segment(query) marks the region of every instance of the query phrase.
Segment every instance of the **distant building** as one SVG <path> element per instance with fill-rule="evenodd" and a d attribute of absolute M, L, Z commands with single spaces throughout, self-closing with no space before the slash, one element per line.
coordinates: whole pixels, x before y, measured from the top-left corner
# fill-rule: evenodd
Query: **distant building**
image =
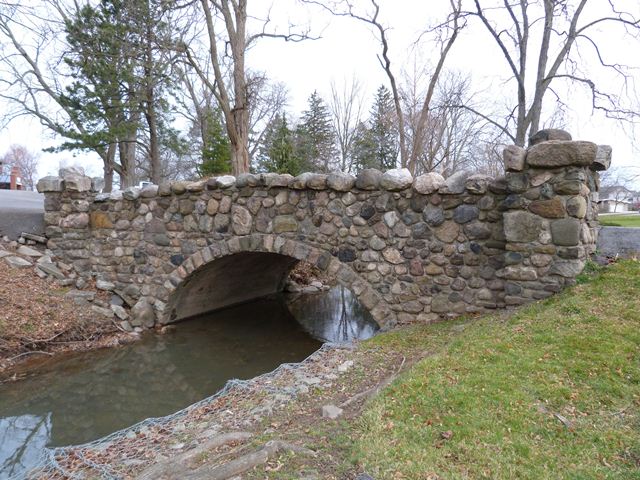
<path fill-rule="evenodd" d="M 5 190 L 24 190 L 24 186 L 21 177 L 20 170 L 17 166 L 12 167 L 8 175 L 4 173 L 3 165 L 0 161 L 0 189 Z"/>
<path fill-rule="evenodd" d="M 627 212 L 637 210 L 638 203 L 640 202 L 640 193 L 633 191 L 622 186 L 611 186 L 607 187 L 602 187 L 600 191 L 600 199 L 598 203 L 599 213 L 614 213 Z"/>

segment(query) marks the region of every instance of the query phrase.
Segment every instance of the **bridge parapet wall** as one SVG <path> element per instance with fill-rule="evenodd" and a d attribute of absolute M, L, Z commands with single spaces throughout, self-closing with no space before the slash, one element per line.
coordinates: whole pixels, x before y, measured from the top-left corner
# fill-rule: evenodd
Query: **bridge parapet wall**
<path fill-rule="evenodd" d="M 132 305 L 150 305 L 159 324 L 174 320 L 173 296 L 191 274 L 216 259 L 239 252 L 264 251 L 311 261 L 351 288 L 383 326 L 479 312 L 548 297 L 574 281 L 596 244 L 598 171 L 607 168 L 612 150 L 589 142 L 547 141 L 525 150 L 512 146 L 505 150 L 506 175 L 497 179 L 460 173 L 445 180 L 434 172 L 414 178 L 404 169 L 384 173 L 365 169 L 356 177 L 344 174 L 303 174 L 295 178 L 288 175 L 266 174 L 217 177 L 197 182 L 180 182 L 101 194 L 89 178 L 74 170 L 61 171 L 61 177 L 46 177 L 39 182 L 39 190 L 45 192 L 45 219 L 50 248 L 61 260 L 71 264 L 81 276 L 97 278 Z M 155 322 L 146 315 L 146 327 Z"/>

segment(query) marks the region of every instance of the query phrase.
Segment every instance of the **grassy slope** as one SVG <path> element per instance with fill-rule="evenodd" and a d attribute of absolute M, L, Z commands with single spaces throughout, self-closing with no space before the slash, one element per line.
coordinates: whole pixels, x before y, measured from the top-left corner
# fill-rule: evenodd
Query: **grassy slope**
<path fill-rule="evenodd" d="M 599 215 L 598 219 L 600 224 L 603 226 L 609 226 L 632 227 L 640 227 L 640 213 L 634 213 L 628 214 L 610 215 Z"/>
<path fill-rule="evenodd" d="M 603 274 L 556 297 L 522 309 L 510 317 L 489 317 L 470 323 L 460 334 L 451 334 L 461 326 L 437 325 L 415 332 L 435 352 L 402 376 L 370 405 L 351 436 L 356 439 L 352 458 L 375 478 L 385 479 L 486 478 L 496 479 L 597 478 L 640 479 L 640 263 L 624 262 L 613 266 Z M 371 341 L 372 349 L 402 348 L 403 342 L 415 342 L 416 338 L 408 339 L 406 332 L 381 336 Z M 447 345 L 442 338 L 454 338 Z"/>

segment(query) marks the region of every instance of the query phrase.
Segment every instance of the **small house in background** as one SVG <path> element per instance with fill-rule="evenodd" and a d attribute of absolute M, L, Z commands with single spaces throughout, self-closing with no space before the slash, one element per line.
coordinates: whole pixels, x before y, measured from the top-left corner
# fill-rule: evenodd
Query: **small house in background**
<path fill-rule="evenodd" d="M 20 169 L 15 166 L 11 167 L 8 174 L 6 174 L 2 164 L 0 161 L 0 189 L 5 190 L 23 190 L 24 186 L 22 181 Z"/>
<path fill-rule="evenodd" d="M 638 209 L 638 204 L 640 201 L 640 194 L 622 186 L 611 186 L 607 187 L 602 187 L 599 194 L 600 199 L 598 203 L 599 209 L 599 213 L 617 213 L 634 211 Z"/>

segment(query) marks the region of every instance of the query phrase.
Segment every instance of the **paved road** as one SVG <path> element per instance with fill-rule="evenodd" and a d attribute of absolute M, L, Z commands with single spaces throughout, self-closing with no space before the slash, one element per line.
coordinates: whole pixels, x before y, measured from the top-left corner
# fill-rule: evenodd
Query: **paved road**
<path fill-rule="evenodd" d="M 13 240 L 17 239 L 22 232 L 40 234 L 44 234 L 44 196 L 36 192 L 26 191 L 18 191 L 0 190 L 0 237 L 5 235 Z"/>
<path fill-rule="evenodd" d="M 611 227 L 607 226 L 600 228 L 597 247 L 599 252 L 605 255 L 615 256 L 616 254 L 625 255 L 640 254 L 640 228 L 635 227 Z"/>

